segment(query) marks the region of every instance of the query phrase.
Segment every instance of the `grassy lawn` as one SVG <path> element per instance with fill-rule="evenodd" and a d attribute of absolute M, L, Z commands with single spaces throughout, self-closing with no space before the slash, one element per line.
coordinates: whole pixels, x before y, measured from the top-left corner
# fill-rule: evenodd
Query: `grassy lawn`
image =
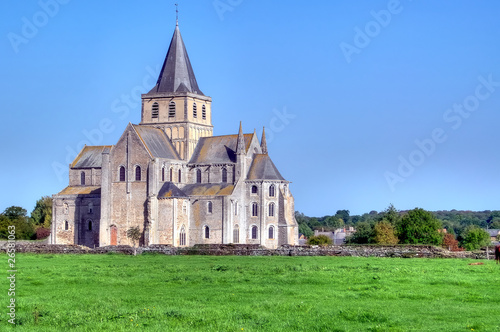
<path fill-rule="evenodd" d="M 69 330 L 86 331 L 126 331 L 135 330 L 168 331 L 475 331 L 500 331 L 500 265 L 485 260 L 484 265 L 468 265 L 473 260 L 443 259 L 408 259 L 341 257 L 295 257 L 179 256 L 147 255 L 140 256 L 110 255 L 50 255 L 16 254 L 16 278 L 17 329 L 33 331 Z M 6 330 L 7 323 L 7 256 L 1 254 L 5 266 L 2 276 L 1 304 L 5 313 L 1 314 L 0 330 Z"/>

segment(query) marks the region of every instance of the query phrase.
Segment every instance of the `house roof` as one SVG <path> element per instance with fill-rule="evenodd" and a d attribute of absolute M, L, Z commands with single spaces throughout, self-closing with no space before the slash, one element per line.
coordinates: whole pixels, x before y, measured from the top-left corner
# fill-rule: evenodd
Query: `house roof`
<path fill-rule="evenodd" d="M 221 136 L 204 137 L 200 138 L 189 163 L 236 163 L 236 152 L 238 135 L 225 135 Z M 244 134 L 244 136 L 246 151 L 248 151 L 253 135 L 254 134 Z"/>
<path fill-rule="evenodd" d="M 73 162 L 70 167 L 73 168 L 101 168 L 102 164 L 102 152 L 111 148 L 111 146 L 84 146 L 83 148 Z"/>
<path fill-rule="evenodd" d="M 198 86 L 186 49 L 180 33 L 179 27 L 176 25 L 172 39 L 165 59 L 156 84 L 155 87 L 148 93 L 158 93 L 165 92 L 169 93 L 188 92 L 203 95 Z"/>
<path fill-rule="evenodd" d="M 486 231 L 489 233 L 490 237 L 495 237 L 500 234 L 500 229 L 487 229 Z"/>
<path fill-rule="evenodd" d="M 160 189 L 158 194 L 158 198 L 172 198 L 183 197 L 187 197 L 187 195 L 174 184 L 171 182 L 165 182 L 161 188 Z"/>
<path fill-rule="evenodd" d="M 58 195 L 74 195 L 93 194 L 100 194 L 101 192 L 101 187 L 97 186 L 68 186 L 60 192 L 59 191 Z"/>
<path fill-rule="evenodd" d="M 206 183 L 202 184 L 198 183 L 196 184 L 190 184 L 183 187 L 182 191 L 189 196 L 226 196 L 232 194 L 234 189 L 234 185 L 230 184 L 216 184 Z"/>
<path fill-rule="evenodd" d="M 281 175 L 272 161 L 268 154 L 257 154 L 254 158 L 247 177 L 248 180 L 280 180 L 284 181 L 285 180 Z"/>
<path fill-rule="evenodd" d="M 166 158 L 170 159 L 181 160 L 168 137 L 161 129 L 149 126 L 139 125 L 132 125 L 135 130 L 149 152 L 153 158 Z"/>

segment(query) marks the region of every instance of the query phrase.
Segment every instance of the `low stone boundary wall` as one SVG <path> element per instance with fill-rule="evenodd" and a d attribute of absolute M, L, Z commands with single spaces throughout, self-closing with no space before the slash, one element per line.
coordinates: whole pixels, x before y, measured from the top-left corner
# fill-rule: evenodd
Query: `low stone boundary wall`
<path fill-rule="evenodd" d="M 293 246 L 285 245 L 275 249 L 268 249 L 258 245 L 232 244 L 201 245 L 185 248 L 173 247 L 169 245 L 154 245 L 136 248 L 137 254 L 191 255 L 214 255 L 218 256 L 225 255 L 250 256 L 346 256 L 365 257 L 385 257 L 408 258 L 458 258 L 487 259 L 486 250 L 471 252 L 454 252 L 438 247 L 422 245 L 399 245 L 389 246 L 367 245 L 347 245 L 322 247 L 314 246 Z M 55 245 L 36 242 L 17 242 L 16 247 L 16 252 L 53 254 L 102 254 L 117 253 L 130 255 L 134 254 L 134 248 L 129 246 L 109 246 L 93 248 L 77 245 Z M 6 252 L 7 242 L 0 242 L 0 252 Z M 493 247 L 489 247 L 490 258 L 494 257 Z"/>

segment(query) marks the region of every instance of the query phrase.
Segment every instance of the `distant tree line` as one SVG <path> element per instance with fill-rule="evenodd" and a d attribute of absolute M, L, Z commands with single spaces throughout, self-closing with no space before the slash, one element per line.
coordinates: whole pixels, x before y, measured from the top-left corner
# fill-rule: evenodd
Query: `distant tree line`
<path fill-rule="evenodd" d="M 428 244 L 446 247 L 451 250 L 475 250 L 490 244 L 490 237 L 484 228 L 495 229 L 500 229 L 500 211 L 483 211 L 479 212 L 454 210 L 432 212 L 417 208 L 407 211 L 398 211 L 392 204 L 385 210 L 380 212 L 374 211 L 360 215 L 350 215 L 348 210 L 338 210 L 333 216 L 315 217 L 308 217 L 298 211 L 294 214 L 299 225 L 299 232 L 309 238 L 314 235 L 314 230 L 332 231 L 339 228 L 352 226 L 356 229 L 355 233 L 346 239 L 346 243 L 367 244 Z"/>
<path fill-rule="evenodd" d="M 0 238 L 5 240 L 8 236 L 8 226 L 15 225 L 16 237 L 17 240 L 26 240 L 43 239 L 50 235 L 50 230 L 52 215 L 52 197 L 45 196 L 37 200 L 35 207 L 28 218 L 26 209 L 16 206 L 12 206 L 5 209 L 0 215 Z"/>

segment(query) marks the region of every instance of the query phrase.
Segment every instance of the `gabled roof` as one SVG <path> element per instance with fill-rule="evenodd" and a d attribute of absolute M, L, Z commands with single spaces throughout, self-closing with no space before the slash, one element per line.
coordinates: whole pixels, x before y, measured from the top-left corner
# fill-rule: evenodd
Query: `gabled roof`
<path fill-rule="evenodd" d="M 170 198 L 183 197 L 187 197 L 187 195 L 174 184 L 171 182 L 165 182 L 159 191 L 158 196 L 158 198 Z"/>
<path fill-rule="evenodd" d="M 274 164 L 270 158 L 268 154 L 256 154 L 249 170 L 247 180 L 280 180 L 284 181 L 285 180 L 281 175 Z"/>
<path fill-rule="evenodd" d="M 101 168 L 102 164 L 102 152 L 111 148 L 111 146 L 84 146 L 83 148 L 73 162 L 70 167 L 73 168 Z"/>
<path fill-rule="evenodd" d="M 156 86 L 148 93 L 158 93 L 165 92 L 169 93 L 186 92 L 194 93 L 199 95 L 203 95 L 198 86 L 186 49 L 177 24 L 165 59 Z"/>
<path fill-rule="evenodd" d="M 236 152 L 238 135 L 225 135 L 223 136 L 204 137 L 200 138 L 189 163 L 236 163 Z M 245 154 L 248 150 L 254 134 L 244 134 L 245 146 Z"/>
<path fill-rule="evenodd" d="M 58 195 L 75 195 L 94 194 L 100 194 L 102 189 L 98 186 L 68 186 L 60 192 L 59 191 Z"/>
<path fill-rule="evenodd" d="M 500 235 L 500 229 L 487 229 L 486 231 L 489 233 L 490 237 L 497 237 L 495 236 Z"/>
<path fill-rule="evenodd" d="M 132 125 L 139 137 L 150 154 L 154 158 L 166 158 L 170 159 L 181 160 L 168 137 L 163 130 L 149 126 L 139 125 Z"/>
<path fill-rule="evenodd" d="M 199 183 L 195 184 L 190 184 L 185 186 L 182 190 L 185 193 L 190 196 L 226 196 L 232 194 L 234 189 L 234 185 L 230 184 L 224 184 Z"/>

